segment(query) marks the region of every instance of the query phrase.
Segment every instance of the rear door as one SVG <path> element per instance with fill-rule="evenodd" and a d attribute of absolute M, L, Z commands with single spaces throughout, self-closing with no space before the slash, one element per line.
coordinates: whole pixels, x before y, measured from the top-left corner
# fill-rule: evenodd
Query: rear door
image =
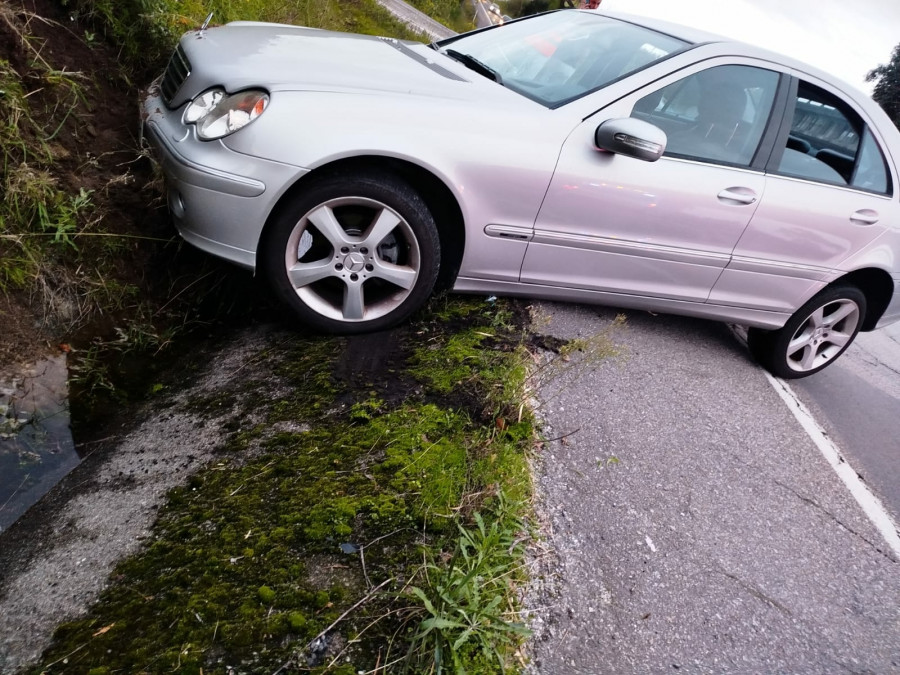
<path fill-rule="evenodd" d="M 790 313 L 830 280 L 842 273 L 842 261 L 884 233 L 888 222 L 900 222 L 893 178 L 877 138 L 859 110 L 848 99 L 826 84 L 810 78 L 792 79 L 788 114 L 767 167 L 766 195 L 734 251 L 733 258 L 712 291 L 709 302 Z"/>

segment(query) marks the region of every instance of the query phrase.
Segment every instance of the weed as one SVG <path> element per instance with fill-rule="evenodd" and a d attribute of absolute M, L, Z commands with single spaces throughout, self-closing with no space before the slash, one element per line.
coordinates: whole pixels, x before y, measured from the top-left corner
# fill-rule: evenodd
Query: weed
<path fill-rule="evenodd" d="M 444 672 L 506 672 L 509 655 L 522 637 L 530 634 L 522 623 L 511 619 L 516 615 L 510 604 L 510 589 L 517 576 L 521 576 L 521 564 L 524 524 L 511 514 L 508 503 L 500 496 L 496 512 L 488 525 L 478 511 L 473 516 L 475 528 L 468 528 L 458 525 L 459 534 L 454 552 L 448 564 L 432 561 L 425 564 L 425 578 L 429 584 L 423 588 L 411 586 L 410 591 L 422 606 L 413 615 L 425 615 L 411 640 L 405 663 L 407 672 L 433 672 L 439 675 Z"/>
<path fill-rule="evenodd" d="M 69 373 L 70 383 L 79 389 L 85 397 L 94 398 L 101 392 L 114 395 L 117 389 L 110 379 L 109 366 L 101 356 L 102 352 L 102 346 L 95 343 L 90 346 L 73 361 L 69 364 Z"/>
<path fill-rule="evenodd" d="M 612 322 L 597 333 L 589 337 L 572 339 L 560 345 L 556 354 L 544 354 L 539 365 L 531 370 L 528 376 L 529 386 L 542 388 L 546 392 L 555 387 L 558 391 L 554 393 L 544 393 L 544 402 L 551 400 L 564 388 L 572 385 L 574 380 L 594 371 L 609 360 L 624 357 L 623 349 L 614 341 L 616 333 L 625 328 L 626 320 L 625 314 L 619 314 Z"/>
<path fill-rule="evenodd" d="M 170 347 L 183 330 L 182 326 L 173 324 L 165 328 L 156 327 L 145 318 L 146 310 L 137 310 L 134 318 L 126 321 L 113 329 L 114 336 L 109 338 L 95 337 L 86 348 L 72 352 L 68 361 L 69 379 L 72 395 L 73 418 L 80 424 L 93 421 L 104 413 L 119 410 L 123 404 L 143 400 L 159 393 L 166 386 L 153 380 L 157 368 L 156 357 Z"/>
<path fill-rule="evenodd" d="M 602 469 L 607 468 L 620 464 L 620 460 L 615 456 L 610 456 L 604 460 L 605 459 L 596 459 L 598 469 Z"/>
<path fill-rule="evenodd" d="M 38 283 L 52 265 L 51 261 L 61 254 L 60 248 L 77 249 L 74 238 L 80 227 L 85 224 L 92 207 L 90 191 L 83 188 L 72 196 L 61 189 L 53 172 L 53 156 L 49 143 L 69 118 L 77 103 L 84 100 L 78 75 L 52 69 L 33 45 L 24 28 L 4 6 L 0 17 L 32 54 L 34 66 L 42 85 L 44 99 L 52 107 L 41 116 L 53 127 L 51 131 L 39 123 L 30 107 L 22 76 L 6 60 L 0 60 L 0 130 L 0 190 L 5 195 L 0 210 L 3 234 L 0 238 L 0 291 L 28 287 Z"/>
<path fill-rule="evenodd" d="M 131 321 L 126 323 L 125 327 L 115 327 L 116 339 L 108 344 L 121 354 L 126 355 L 136 353 L 148 353 L 157 354 L 168 347 L 179 333 L 179 327 L 170 327 L 164 330 L 159 330 L 150 324 L 137 321 Z"/>

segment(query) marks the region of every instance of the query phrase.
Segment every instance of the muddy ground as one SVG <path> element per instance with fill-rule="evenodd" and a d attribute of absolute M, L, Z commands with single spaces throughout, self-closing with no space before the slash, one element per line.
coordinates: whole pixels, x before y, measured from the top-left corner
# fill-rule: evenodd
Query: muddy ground
<path fill-rule="evenodd" d="M 220 426 L 230 420 L 199 420 L 178 410 L 182 398 L 166 396 L 165 409 L 141 424 L 143 381 L 149 379 L 185 397 L 204 388 L 226 387 L 231 372 L 249 376 L 246 351 L 271 339 L 271 328 L 242 333 L 240 328 L 271 318 L 273 309 L 249 274 L 217 264 L 180 243 L 161 198 L 161 182 L 140 144 L 139 88 L 148 73 L 131 73 L 134 81 L 125 78 L 113 49 L 98 39 L 95 27 L 73 19 L 62 3 L 45 0 L 5 0 L 0 3 L 0 59 L 8 61 L 23 80 L 36 121 L 49 127 L 54 113 L 42 91 L 46 83 L 42 70 L 34 65 L 38 55 L 56 70 L 75 74 L 85 93 L 52 141 L 52 173 L 60 189 L 75 195 L 82 189 L 92 191 L 92 228 L 105 234 L 150 238 L 129 240 L 112 261 L 104 261 L 106 280 L 138 289 L 132 304 L 111 308 L 94 299 L 68 292 L 83 266 L 92 264 L 89 254 L 62 251 L 29 286 L 0 294 L 0 374 L 48 354 L 69 353 L 70 367 L 95 345 L 116 339 L 116 329 L 139 312 L 158 320 L 160 331 L 175 322 L 191 328 L 180 333 L 191 354 L 189 364 L 173 349 L 162 355 L 132 353 L 110 365 L 126 383 L 121 396 L 73 400 L 75 442 L 83 461 L 48 497 L 0 537 L 0 672 L 13 672 L 38 657 L 60 619 L 82 613 L 106 582 L 112 563 L 139 547 L 167 490 L 205 462 L 221 439 Z M 220 346 L 218 336 L 226 323 L 237 335 Z M 218 347 L 215 373 L 202 369 L 210 353 Z M 185 365 L 192 367 L 193 389 L 182 379 Z"/>
<path fill-rule="evenodd" d="M 241 371 L 245 377 L 252 343 L 266 340 L 265 334 L 238 337 L 218 352 L 215 372 L 203 372 L 196 386 L 165 402 L 162 409 L 134 428 L 128 419 L 119 428 L 107 426 L 108 438 L 88 443 L 86 459 L 49 495 L 2 535 L 0 550 L 0 672 L 13 672 L 34 662 L 46 647 L 60 619 L 82 615 L 105 586 L 114 563 L 138 549 L 145 540 L 167 490 L 185 480 L 190 473 L 209 461 L 227 433 L 221 429 L 229 420 L 228 409 L 214 419 L 201 419 L 180 409 L 188 397 L 236 383 L 230 375 Z"/>

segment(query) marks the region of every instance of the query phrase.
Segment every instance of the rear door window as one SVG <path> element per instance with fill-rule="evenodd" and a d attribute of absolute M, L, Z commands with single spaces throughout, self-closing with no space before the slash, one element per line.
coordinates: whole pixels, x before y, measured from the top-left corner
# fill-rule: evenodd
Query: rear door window
<path fill-rule="evenodd" d="M 774 173 L 819 182 L 851 187 L 881 194 L 888 194 L 891 188 L 889 176 L 883 155 L 877 143 L 860 116 L 846 102 L 816 86 L 800 81 L 795 98 L 789 132 Z"/>
<path fill-rule="evenodd" d="M 869 191 L 885 194 L 890 193 L 889 176 L 884 157 L 870 130 L 867 128 L 864 133 L 857 164 L 851 183 L 853 187 Z"/>

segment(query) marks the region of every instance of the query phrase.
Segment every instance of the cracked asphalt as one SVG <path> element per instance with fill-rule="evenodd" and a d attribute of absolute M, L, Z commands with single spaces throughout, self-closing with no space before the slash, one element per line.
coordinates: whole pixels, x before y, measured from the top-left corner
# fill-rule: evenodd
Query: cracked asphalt
<path fill-rule="evenodd" d="M 616 325 L 614 309 L 540 304 L 536 330 L 564 339 L 589 338 L 608 330 L 621 355 L 597 360 L 589 350 L 541 381 L 535 393 L 548 442 L 541 451 L 538 483 L 549 546 L 540 561 L 544 576 L 541 589 L 526 600 L 536 619 L 533 669 L 540 673 L 900 673 L 900 569 L 886 544 L 746 352 L 723 324 L 629 311 L 624 325 Z"/>

